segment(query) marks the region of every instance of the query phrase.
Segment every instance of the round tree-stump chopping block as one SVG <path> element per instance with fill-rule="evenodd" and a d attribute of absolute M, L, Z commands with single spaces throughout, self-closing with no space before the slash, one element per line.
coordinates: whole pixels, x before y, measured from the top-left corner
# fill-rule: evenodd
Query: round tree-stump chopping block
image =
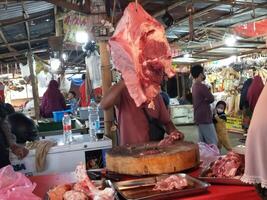
<path fill-rule="evenodd" d="M 159 174 L 179 172 L 188 169 L 195 167 L 199 164 L 199 152 L 198 145 L 190 142 L 179 141 L 174 144 L 166 146 L 158 146 L 157 143 L 150 143 L 142 145 L 132 146 L 124 146 L 116 147 L 109 151 L 106 156 L 106 164 L 107 170 L 113 172 L 121 174 L 134 175 L 142 175 Z"/>

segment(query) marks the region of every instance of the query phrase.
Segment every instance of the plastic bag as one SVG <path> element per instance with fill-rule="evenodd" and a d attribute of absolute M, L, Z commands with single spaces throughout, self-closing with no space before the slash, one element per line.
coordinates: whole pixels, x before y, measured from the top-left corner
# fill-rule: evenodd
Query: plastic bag
<path fill-rule="evenodd" d="M 35 182 L 34 185 L 24 174 L 17 172 L 14 171 L 12 166 L 10 165 L 0 169 L 0 200 L 40 200 L 42 199 L 38 197 L 32 193 L 36 186 Z"/>
<path fill-rule="evenodd" d="M 200 155 L 200 161 L 202 162 L 201 167 L 203 168 L 207 167 L 210 163 L 216 160 L 220 156 L 220 152 L 217 146 L 213 144 L 208 144 L 201 142 L 198 143 Z"/>

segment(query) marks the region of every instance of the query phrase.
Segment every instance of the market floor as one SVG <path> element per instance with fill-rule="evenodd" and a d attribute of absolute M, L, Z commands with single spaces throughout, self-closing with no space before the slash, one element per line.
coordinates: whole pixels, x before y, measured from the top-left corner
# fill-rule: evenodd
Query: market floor
<path fill-rule="evenodd" d="M 198 142 L 198 133 L 197 126 L 191 125 L 193 126 L 177 126 L 177 129 L 184 133 L 185 137 L 185 140 L 188 141 Z M 234 133 L 229 133 L 230 140 L 233 147 L 238 145 L 243 144 L 239 140 L 243 137 L 242 134 Z M 224 154 L 226 154 L 227 150 L 223 148 L 222 149 L 221 153 Z"/>

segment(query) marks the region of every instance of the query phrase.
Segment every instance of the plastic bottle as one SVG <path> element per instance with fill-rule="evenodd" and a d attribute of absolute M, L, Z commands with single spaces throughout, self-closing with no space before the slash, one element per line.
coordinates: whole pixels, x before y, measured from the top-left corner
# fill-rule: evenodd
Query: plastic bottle
<path fill-rule="evenodd" d="M 63 135 L 64 143 L 66 144 L 70 144 L 72 141 L 72 134 L 71 121 L 71 117 L 66 113 L 65 112 L 62 120 L 63 130 Z"/>
<path fill-rule="evenodd" d="M 92 138 L 95 138 L 96 134 L 96 131 L 100 128 L 99 115 L 99 111 L 97 103 L 93 100 L 95 99 L 91 99 L 90 105 L 88 109 L 89 113 L 89 118 L 88 116 L 89 124 L 89 133 Z"/>

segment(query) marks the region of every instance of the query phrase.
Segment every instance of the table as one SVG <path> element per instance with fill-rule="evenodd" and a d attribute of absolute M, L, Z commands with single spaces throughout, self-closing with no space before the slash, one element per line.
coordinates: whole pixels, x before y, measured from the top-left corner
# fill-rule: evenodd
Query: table
<path fill-rule="evenodd" d="M 253 186 L 235 186 L 217 185 L 213 185 L 208 188 L 208 192 L 206 193 L 200 194 L 197 196 L 190 196 L 182 198 L 179 198 L 179 200 L 260 200 Z M 52 174 L 48 175 L 36 176 L 28 177 L 31 181 L 36 183 L 37 185 L 33 193 L 38 196 L 42 198 L 44 198 L 44 197 L 46 193 L 50 188 L 59 184 L 67 183 L 71 183 L 75 181 L 75 178 L 73 173 L 63 173 L 61 174 Z M 195 176 L 200 171 L 198 170 L 191 174 L 189 175 Z"/>

